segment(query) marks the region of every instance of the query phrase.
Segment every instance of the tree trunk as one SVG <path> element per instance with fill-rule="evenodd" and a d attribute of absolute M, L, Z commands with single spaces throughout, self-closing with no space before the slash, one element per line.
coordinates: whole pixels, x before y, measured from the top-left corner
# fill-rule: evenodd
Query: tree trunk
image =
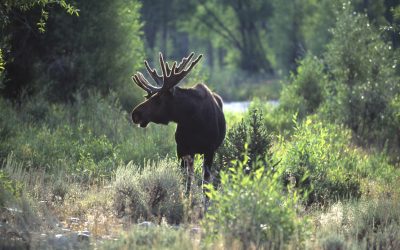
<path fill-rule="evenodd" d="M 167 42 L 168 44 L 168 1 L 164 1 L 163 3 L 164 5 L 163 11 L 163 15 L 162 34 L 162 39 L 161 49 L 165 57 L 168 57 L 167 46 L 168 46 Z"/>
<path fill-rule="evenodd" d="M 212 43 L 209 41 L 208 40 L 207 45 L 208 61 L 210 69 L 213 70 L 214 66 L 214 56 Z"/>
<path fill-rule="evenodd" d="M 238 48 L 241 52 L 239 67 L 248 72 L 253 73 L 263 71 L 270 74 L 273 73 L 272 68 L 270 64 L 265 55 L 265 52 L 262 43 L 260 39 L 259 32 L 254 19 L 252 16 L 251 6 L 249 6 L 249 3 L 245 1 L 238 1 L 236 5 L 232 5 L 235 11 L 238 18 L 239 23 L 239 27 L 241 38 L 241 48 Z"/>

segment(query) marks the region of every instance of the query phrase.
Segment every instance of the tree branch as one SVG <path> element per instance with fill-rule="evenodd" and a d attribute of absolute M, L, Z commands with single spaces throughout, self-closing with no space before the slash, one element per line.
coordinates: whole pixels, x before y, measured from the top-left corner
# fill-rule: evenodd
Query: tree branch
<path fill-rule="evenodd" d="M 217 24 L 224 33 L 225 31 L 225 34 L 224 34 L 220 31 L 218 32 L 216 28 L 210 26 L 214 26 L 212 24 L 208 23 L 207 26 L 223 36 L 227 39 L 229 36 L 229 39 L 228 40 L 233 43 L 233 45 L 237 47 L 238 49 L 242 49 L 242 46 L 239 41 L 234 35 L 232 31 L 227 28 L 224 24 L 213 11 L 208 8 L 204 2 L 204 0 L 203 0 L 199 2 L 204 8 L 209 15 L 215 20 Z M 203 21 L 205 20 L 203 17 Z"/>
<path fill-rule="evenodd" d="M 206 18 L 207 17 L 199 17 L 200 22 L 204 23 L 209 29 L 217 33 L 227 40 L 227 41 L 231 43 L 235 46 L 236 46 L 236 44 L 234 40 L 232 40 L 232 38 L 226 34 L 225 34 L 223 30 L 220 30 L 210 23 Z"/>

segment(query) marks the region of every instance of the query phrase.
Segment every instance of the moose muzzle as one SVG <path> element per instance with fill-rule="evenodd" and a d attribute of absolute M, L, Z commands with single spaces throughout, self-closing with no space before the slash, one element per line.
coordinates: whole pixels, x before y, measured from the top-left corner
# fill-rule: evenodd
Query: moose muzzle
<path fill-rule="evenodd" d="M 140 127 L 145 128 L 148 124 L 149 122 L 143 119 L 143 117 L 141 113 L 142 112 L 137 111 L 133 111 L 135 112 L 132 112 L 132 120 L 134 124 L 138 124 Z"/>

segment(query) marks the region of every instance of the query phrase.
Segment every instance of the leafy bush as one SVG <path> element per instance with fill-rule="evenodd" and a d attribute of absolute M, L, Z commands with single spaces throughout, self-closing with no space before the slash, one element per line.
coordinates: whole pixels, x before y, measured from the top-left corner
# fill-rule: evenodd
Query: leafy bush
<path fill-rule="evenodd" d="M 392 164 L 389 156 L 385 151 L 379 152 L 374 151 L 364 152 L 360 150 L 355 151 L 358 155 L 357 169 L 359 176 L 365 179 L 369 180 L 373 180 L 380 183 L 384 183 L 387 185 L 391 185 L 396 183 L 396 176 L 398 176 L 400 172 L 400 169 Z"/>
<path fill-rule="evenodd" d="M 88 177 L 100 176 L 105 175 L 109 176 L 110 172 L 118 162 L 116 147 L 104 136 L 95 137 L 90 131 L 85 133 L 82 127 L 75 130 L 67 125 L 54 129 L 50 129 L 43 125 L 36 127 L 31 127 L 31 130 L 25 129 L 21 130 L 17 137 L 12 140 L 11 149 L 17 158 L 21 161 L 27 162 L 29 167 L 42 168 L 52 171 L 59 171 L 60 167 L 67 172 L 80 176 L 83 181 Z"/>
<path fill-rule="evenodd" d="M 292 131 L 291 121 L 294 114 L 297 114 L 296 118 L 299 122 L 308 115 L 317 111 L 328 121 L 345 125 L 354 131 L 358 142 L 377 145 L 381 149 L 387 144 L 395 157 L 397 157 L 400 143 L 400 139 L 398 135 L 399 120 L 397 119 L 396 96 L 400 94 L 399 82 L 397 57 L 398 51 L 394 50 L 392 44 L 386 41 L 382 32 L 368 20 L 368 16 L 355 13 L 351 3 L 344 3 L 341 9 L 336 13 L 337 19 L 335 26 L 332 30 L 332 39 L 327 46 L 327 50 L 323 55 L 323 61 L 308 55 L 301 61 L 297 70 L 297 74 L 292 76 L 289 85 L 285 86 L 281 94 L 279 107 L 266 120 L 272 130 L 276 130 L 281 132 Z"/>
<path fill-rule="evenodd" d="M 6 202 L 12 200 L 10 197 L 13 196 L 20 196 L 22 191 L 21 184 L 16 181 L 12 180 L 5 171 L 1 170 L 0 171 L 0 207 L 4 207 Z"/>
<path fill-rule="evenodd" d="M 116 179 L 114 185 L 116 193 L 116 197 L 114 202 L 117 214 L 121 216 L 127 215 L 135 221 L 142 220 L 155 220 L 159 223 L 164 216 L 169 223 L 179 224 L 183 219 L 183 204 L 181 174 L 177 163 L 169 159 L 165 159 L 158 162 L 148 162 L 142 169 L 131 162 L 127 165 L 123 167 L 119 167 L 116 172 Z"/>
<path fill-rule="evenodd" d="M 126 91 L 131 82 L 129 78 L 133 70 L 142 67 L 142 60 L 144 56 L 143 42 L 141 38 L 140 1 L 127 2 L 121 1 L 106 2 L 88 1 L 76 3 L 76 7 L 68 8 L 68 13 L 78 15 L 79 10 L 80 16 L 68 16 L 63 9 L 67 9 L 65 1 L 60 1 L 55 4 L 44 1 L 24 1 L 23 8 L 19 9 L 21 3 L 2 6 L 5 10 L 1 17 L 1 44 L 3 49 L 7 48 L 5 75 L 7 79 L 4 83 L 5 87 L 2 92 L 7 98 L 19 98 L 24 89 L 26 94 L 35 94 L 42 91 L 46 99 L 52 102 L 68 102 L 73 100 L 73 94 L 77 91 L 85 92 L 89 89 L 94 88 L 106 96 L 111 88 L 119 94 L 123 104 L 126 105 L 129 101 L 138 99 L 138 92 L 128 88 L 132 91 Z M 43 17 L 46 21 L 46 32 L 41 35 L 26 32 L 27 30 L 25 26 L 34 27 L 38 21 L 44 25 Z M 11 14 L 18 10 L 26 22 L 24 26 Z M 39 12 L 43 15 L 41 21 L 37 20 Z M 20 44 L 21 38 L 28 42 L 24 45 Z M 22 32 L 11 32 L 16 29 Z M 47 11 L 51 8 L 51 16 Z M 44 31 L 43 26 L 39 30 Z"/>
<path fill-rule="evenodd" d="M 221 173 L 221 187 L 219 191 L 210 184 L 208 185 L 210 202 L 209 210 L 206 215 L 205 227 L 212 236 L 221 235 L 227 245 L 226 247 L 230 249 L 229 245 L 237 240 L 242 244 L 243 249 L 247 249 L 252 246 L 256 248 L 269 248 L 281 246 L 290 240 L 297 233 L 303 230 L 304 221 L 296 216 L 296 211 L 295 207 L 299 201 L 299 197 L 296 191 L 291 190 L 285 194 L 283 191 L 283 186 L 281 182 L 281 172 L 269 171 L 262 161 L 252 162 L 257 165 L 255 172 L 248 173 L 244 172 L 248 165 L 248 159 L 246 156 L 243 162 L 237 161 L 235 167 Z"/>
<path fill-rule="evenodd" d="M 310 116 L 301 124 L 296 124 L 294 133 L 289 141 L 282 139 L 281 143 L 277 146 L 276 152 L 274 156 L 281 160 L 279 166 L 285 173 L 283 176 L 286 183 L 294 179 L 298 187 L 311 191 L 307 202 L 325 204 L 340 198 L 360 197 L 361 193 L 361 185 L 364 181 L 373 180 L 391 183 L 395 181 L 394 175 L 396 171 L 394 167 L 390 165 L 388 157 L 383 153 L 368 152 L 368 154 L 351 144 L 351 131 L 342 126 L 325 123 L 314 116 Z"/>
<path fill-rule="evenodd" d="M 280 104 L 275 113 L 284 112 L 289 112 L 292 114 L 297 113 L 299 119 L 303 119 L 306 116 L 315 112 L 323 101 L 322 88 L 324 86 L 327 79 L 323 71 L 324 67 L 323 62 L 315 57 L 308 55 L 300 61 L 297 70 L 297 74 L 291 76 L 291 83 L 285 86 L 281 93 Z"/>
<path fill-rule="evenodd" d="M 280 95 L 279 106 L 266 114 L 265 118 L 266 124 L 270 131 L 275 131 L 282 135 L 286 136 L 292 133 L 294 128 L 293 123 L 293 119 L 297 122 L 302 121 L 306 116 L 316 112 L 320 106 L 324 101 L 323 94 L 323 87 L 325 86 L 328 79 L 324 71 L 324 66 L 323 61 L 309 54 L 305 58 L 300 61 L 296 74 L 293 73 L 288 84 L 284 85 Z"/>
<path fill-rule="evenodd" d="M 345 4 L 343 12 L 339 15 L 337 23 L 332 31 L 333 37 L 324 55 L 330 80 L 325 87 L 325 101 L 323 112 L 328 120 L 344 124 L 351 128 L 362 141 L 371 142 L 378 142 L 381 147 L 387 141 L 398 142 L 397 130 L 399 124 L 394 125 L 393 113 L 397 111 L 391 108 L 390 103 L 400 90 L 396 73 L 398 63 L 392 45 L 384 40 L 381 34 L 368 20 L 367 16 L 353 13 L 349 5 Z"/>
<path fill-rule="evenodd" d="M 230 129 L 228 131 L 224 143 L 218 151 L 217 160 L 220 166 L 229 166 L 231 161 L 238 159 L 243 162 L 243 154 L 247 149 L 249 160 L 249 171 L 253 165 L 252 163 L 257 161 L 257 159 L 261 159 L 266 164 L 271 164 L 271 154 L 270 150 L 272 141 L 272 136 L 268 132 L 264 123 L 264 119 L 262 111 L 254 106 L 254 103 L 253 106 L 249 111 L 246 117 L 236 124 Z M 248 148 L 246 149 L 246 144 Z"/>
<path fill-rule="evenodd" d="M 311 192 L 308 198 L 308 203 L 316 202 L 323 204 L 331 199 L 335 199 L 343 197 L 360 197 L 360 183 L 359 178 L 355 172 L 357 165 L 357 157 L 349 144 L 351 136 L 350 132 L 342 127 L 328 124 L 324 124 L 320 121 L 308 118 L 300 125 L 296 125 L 295 131 L 290 141 L 283 141 L 281 147 L 276 153 L 276 157 L 281 159 L 279 167 L 285 171 L 284 180 L 287 183 L 294 178 L 297 187 L 299 187 L 310 190 Z"/>

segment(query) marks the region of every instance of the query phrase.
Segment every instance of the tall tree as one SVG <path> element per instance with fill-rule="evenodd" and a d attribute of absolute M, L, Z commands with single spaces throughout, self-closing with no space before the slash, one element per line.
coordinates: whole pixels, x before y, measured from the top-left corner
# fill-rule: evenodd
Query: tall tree
<path fill-rule="evenodd" d="M 390 38 L 392 41 L 393 45 L 396 49 L 400 47 L 400 2 L 397 0 L 386 0 L 385 3 L 386 8 L 385 9 L 385 17 L 389 24 L 390 30 Z"/>
<path fill-rule="evenodd" d="M 27 88 L 35 92 L 44 90 L 52 100 L 69 100 L 74 92 L 80 89 L 95 88 L 104 93 L 114 89 L 124 95 L 132 91 L 125 91 L 130 85 L 130 76 L 134 69 L 141 64 L 143 49 L 141 38 L 141 26 L 139 18 L 139 12 L 140 4 L 135 0 L 127 2 L 123 0 L 109 1 L 86 0 L 75 2 L 80 11 L 80 17 L 69 17 L 60 8 L 54 7 L 48 18 L 46 32 L 42 35 L 32 32 L 21 32 L 34 25 L 36 19 L 31 17 L 35 17 L 40 10 L 34 8 L 23 16 L 29 25 L 13 20 L 8 26 L 10 30 L 14 31 L 10 36 L 10 41 L 13 61 L 6 65 L 6 80 L 3 94 L 12 95 L 21 93 L 21 88 Z"/>
<path fill-rule="evenodd" d="M 286 72 L 295 70 L 297 64 L 297 60 L 302 57 L 305 52 L 304 36 L 302 32 L 303 25 L 306 14 L 307 4 L 305 0 L 293 0 L 285 1 L 273 0 L 273 13 L 271 18 L 269 27 L 267 27 L 267 35 L 276 59 L 276 67 Z"/>
<path fill-rule="evenodd" d="M 326 48 L 326 44 L 331 40 L 332 36 L 329 30 L 335 25 L 336 19 L 336 14 L 339 9 L 342 8 L 342 0 L 321 0 L 317 1 L 313 0 L 304 0 L 305 7 L 304 9 L 305 13 L 303 16 L 303 25 L 301 28 L 301 32 L 303 36 L 304 40 L 304 44 L 308 51 L 312 52 L 312 54 L 320 56 L 324 52 Z"/>
<path fill-rule="evenodd" d="M 262 27 L 266 26 L 266 20 L 270 13 L 271 7 L 269 1 L 255 0 L 218 1 L 214 0 L 201 0 L 196 6 L 196 12 L 193 18 L 193 22 L 189 29 L 198 33 L 207 33 L 212 32 L 217 36 L 224 41 L 226 48 L 232 48 L 238 53 L 236 65 L 243 70 L 250 72 L 258 72 L 263 71 L 268 73 L 272 73 L 272 68 L 270 63 L 266 56 L 265 47 L 262 37 L 261 31 Z"/>
<path fill-rule="evenodd" d="M 359 136 L 373 140 L 378 139 L 384 144 L 376 135 L 389 139 L 395 135 L 399 126 L 393 126 L 392 120 L 394 116 L 391 102 L 400 93 L 399 78 L 396 74 L 398 63 L 393 46 L 382 38 L 380 30 L 369 22 L 368 18 L 363 14 L 355 14 L 353 6 L 345 5 L 343 11 L 339 14 L 336 25 L 332 30 L 333 38 L 327 46 L 327 50 L 324 55 L 330 80 L 326 86 L 326 110 L 330 119 L 334 119 L 347 125 Z"/>
<path fill-rule="evenodd" d="M 169 58 L 181 58 L 188 53 L 188 40 L 189 34 L 180 30 L 179 25 L 181 20 L 186 21 L 185 19 L 192 9 L 190 8 L 192 5 L 190 1 L 178 0 L 169 0 L 171 1 L 158 0 L 148 1 L 142 0 L 141 16 L 144 24 L 143 26 L 145 41 L 148 51 L 147 57 L 150 58 L 154 57 L 157 61 L 157 50 L 162 51 L 165 56 Z"/>
<path fill-rule="evenodd" d="M 28 37 L 33 32 L 44 32 L 49 13 L 48 9 L 55 5 L 58 5 L 68 13 L 72 15 L 78 15 L 79 10 L 74 7 L 65 0 L 52 1 L 46 0 L 5 0 L 0 3 L 0 87 L 4 87 L 3 82 L 2 74 L 5 68 L 5 61 L 3 51 L 10 52 L 10 41 L 15 34 L 13 33 L 23 33 L 24 38 Z M 36 10 L 35 14 L 36 18 L 33 23 L 37 25 L 31 25 L 32 20 L 28 20 L 31 15 L 26 15 L 26 13 L 34 9 Z M 15 30 L 11 29 L 13 21 L 22 24 L 22 30 Z M 12 56 L 8 56 L 9 61 L 13 60 Z M 26 39 L 23 39 L 22 43 L 26 43 Z"/>

